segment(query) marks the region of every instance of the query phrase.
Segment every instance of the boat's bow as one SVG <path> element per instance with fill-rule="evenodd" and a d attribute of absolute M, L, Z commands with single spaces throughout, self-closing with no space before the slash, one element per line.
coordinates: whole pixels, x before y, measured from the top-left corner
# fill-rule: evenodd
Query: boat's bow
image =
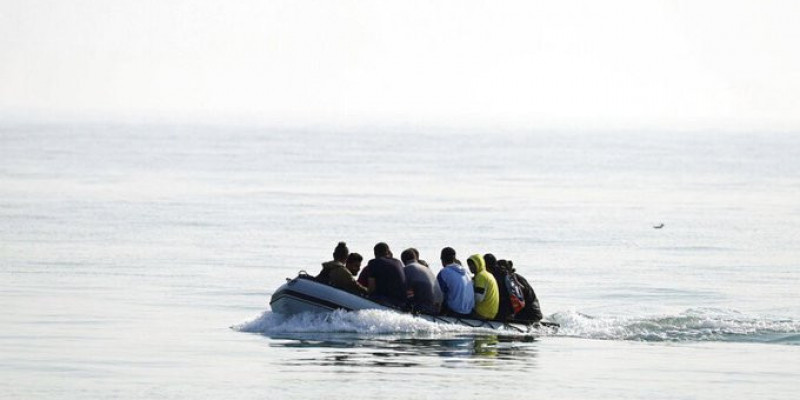
<path fill-rule="evenodd" d="M 273 312 L 286 315 L 292 315 L 307 312 L 323 313 L 338 309 L 353 311 L 365 309 L 388 309 L 386 307 L 362 297 L 315 281 L 302 275 L 289 281 L 276 290 L 271 299 L 270 304 Z"/>

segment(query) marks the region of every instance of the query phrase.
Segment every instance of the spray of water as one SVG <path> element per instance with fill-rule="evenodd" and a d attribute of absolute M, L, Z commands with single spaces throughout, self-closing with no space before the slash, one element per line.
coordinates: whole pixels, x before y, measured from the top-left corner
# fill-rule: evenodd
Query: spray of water
<path fill-rule="evenodd" d="M 584 338 L 608 340 L 667 341 L 734 341 L 777 342 L 791 344 L 800 344 L 800 321 L 793 320 L 750 316 L 731 310 L 700 308 L 687 310 L 675 315 L 635 316 L 593 316 L 574 311 L 560 312 L 550 316 L 553 320 L 561 324 L 559 335 Z"/>
<path fill-rule="evenodd" d="M 305 313 L 287 317 L 268 311 L 254 319 L 234 326 L 231 328 L 244 332 L 271 334 L 296 333 L 326 333 L 387 334 L 411 334 L 425 336 L 431 336 L 461 334 L 495 334 L 499 332 L 486 328 L 474 328 L 458 325 L 435 323 L 411 315 L 381 310 L 363 310 L 355 312 L 349 312 L 339 310 L 326 314 L 319 314 Z M 502 333 L 512 335 L 519 333 L 510 331 Z"/>
<path fill-rule="evenodd" d="M 731 310 L 702 308 L 687 310 L 676 315 L 622 316 L 589 315 L 576 311 L 566 311 L 553 314 L 547 318 L 562 325 L 556 334 L 542 330 L 539 335 L 550 335 L 605 340 L 664 341 L 731 341 L 777 343 L 800 345 L 800 321 L 784 319 L 750 316 Z M 410 315 L 378 310 L 364 310 L 356 312 L 347 312 L 339 310 L 328 314 L 300 314 L 292 316 L 284 316 L 267 311 L 254 319 L 232 326 L 237 331 L 267 334 L 316 333 L 343 333 L 363 335 L 394 335 L 399 334 L 425 337 L 495 334 L 499 332 L 484 328 L 472 328 L 464 326 L 434 323 Z M 501 332 L 505 335 L 514 335 L 516 332 Z"/>

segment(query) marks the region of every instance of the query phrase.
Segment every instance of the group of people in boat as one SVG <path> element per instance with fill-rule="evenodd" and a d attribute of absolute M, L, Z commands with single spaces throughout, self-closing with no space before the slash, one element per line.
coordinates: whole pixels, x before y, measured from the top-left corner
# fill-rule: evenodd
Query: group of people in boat
<path fill-rule="evenodd" d="M 442 268 L 435 276 L 429 264 L 421 259 L 418 251 L 412 247 L 401 252 L 400 260 L 396 259 L 386 243 L 380 242 L 374 246 L 374 258 L 362 269 L 363 257 L 357 253 L 350 253 L 345 242 L 339 242 L 333 253 L 333 260 L 322 264 L 322 271 L 316 276 L 315 280 L 352 293 L 367 297 L 379 303 L 397 308 L 430 314 L 503 321 L 535 322 L 543 319 L 538 300 L 530 283 L 515 270 L 511 260 L 499 260 L 492 254 L 473 254 L 467 260 L 467 270 L 456 256 L 456 251 L 450 247 L 442 248 L 440 256 Z"/>

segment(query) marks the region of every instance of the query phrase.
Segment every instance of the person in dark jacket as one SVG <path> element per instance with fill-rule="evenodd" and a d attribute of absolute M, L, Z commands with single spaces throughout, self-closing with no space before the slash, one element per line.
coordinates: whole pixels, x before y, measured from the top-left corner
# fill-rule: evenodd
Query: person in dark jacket
<path fill-rule="evenodd" d="M 543 316 L 538 299 L 530 283 L 522 276 L 515 272 L 512 260 L 507 260 L 507 269 L 509 273 L 513 275 L 522 286 L 523 292 L 525 299 L 525 307 L 518 313 L 514 317 L 515 320 L 526 321 L 540 321 L 543 317 Z"/>
<path fill-rule="evenodd" d="M 401 308 L 405 306 L 407 298 L 406 291 L 406 280 L 404 270 L 404 266 L 401 261 L 394 258 L 388 244 L 381 242 L 374 246 L 374 252 L 375 258 L 370 260 L 365 270 L 368 286 L 367 286 L 370 297 L 378 302 Z"/>
<path fill-rule="evenodd" d="M 362 256 L 357 253 L 351 253 L 347 258 L 346 264 L 347 265 L 335 268 L 330 272 L 330 279 L 329 284 L 334 287 L 359 295 L 367 295 L 367 288 L 359 284 L 353 275 L 357 274 L 363 259 Z"/>
<path fill-rule="evenodd" d="M 315 277 L 315 280 L 322 283 L 328 284 L 330 280 L 330 274 L 334 269 L 346 267 L 346 262 L 349 252 L 345 242 L 339 242 L 333 253 L 333 260 L 323 263 L 321 272 Z"/>
<path fill-rule="evenodd" d="M 506 283 L 506 271 L 499 266 L 496 258 L 493 254 L 488 253 L 483 256 L 486 263 L 486 269 L 490 272 L 497 282 L 500 302 L 498 312 L 495 319 L 499 321 L 506 321 L 512 314 L 510 299 Z"/>

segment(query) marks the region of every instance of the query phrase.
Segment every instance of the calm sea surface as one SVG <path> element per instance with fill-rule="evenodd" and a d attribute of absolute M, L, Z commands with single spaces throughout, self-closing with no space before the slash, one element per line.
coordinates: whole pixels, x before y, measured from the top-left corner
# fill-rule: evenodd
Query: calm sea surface
<path fill-rule="evenodd" d="M 0 133 L 0 398 L 379 398 L 513 398 L 796 399 L 800 390 L 800 136 L 787 134 L 496 132 L 453 132 L 430 129 L 292 130 L 232 127 L 4 124 Z M 463 259 L 470 254 L 490 252 L 510 260 L 534 284 L 546 316 L 563 326 L 558 334 L 533 337 L 436 325 L 377 311 L 286 319 L 269 312 L 270 293 L 303 268 L 315 274 L 340 240 L 368 258 L 376 241 L 387 241 L 396 253 L 413 245 L 434 265 L 441 247 L 452 245 Z"/>

